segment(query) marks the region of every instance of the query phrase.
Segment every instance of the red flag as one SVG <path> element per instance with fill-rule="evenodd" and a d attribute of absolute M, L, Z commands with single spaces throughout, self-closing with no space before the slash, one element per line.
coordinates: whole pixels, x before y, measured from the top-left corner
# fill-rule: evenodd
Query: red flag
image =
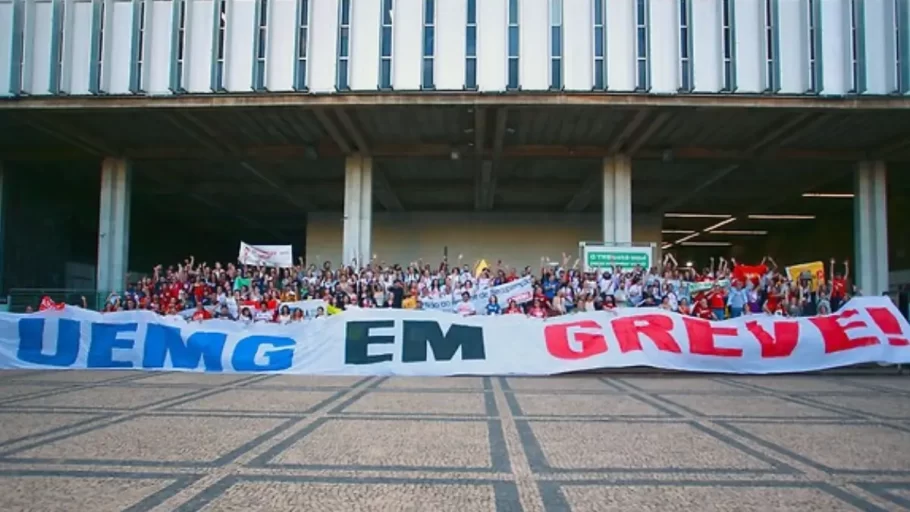
<path fill-rule="evenodd" d="M 744 283 L 748 280 L 752 280 L 753 284 L 758 285 L 763 275 L 768 272 L 768 268 L 765 264 L 755 265 L 751 265 L 735 264 L 733 271 L 733 275 L 735 279 Z"/>
<path fill-rule="evenodd" d="M 62 310 L 66 305 L 65 303 L 61 303 L 57 304 L 48 296 L 44 296 L 41 300 L 39 307 L 39 311 L 43 311 L 51 309 Z"/>

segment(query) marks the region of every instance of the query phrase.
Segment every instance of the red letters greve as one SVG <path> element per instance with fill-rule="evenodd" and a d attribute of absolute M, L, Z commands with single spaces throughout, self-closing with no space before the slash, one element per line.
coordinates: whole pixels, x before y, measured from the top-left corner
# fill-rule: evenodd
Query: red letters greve
<path fill-rule="evenodd" d="M 743 356 L 743 348 L 717 346 L 718 337 L 747 337 L 756 341 L 761 347 L 761 358 L 788 358 L 795 350 L 800 336 L 800 321 L 775 317 L 770 330 L 756 320 L 749 320 L 739 325 L 724 325 L 690 317 L 680 317 L 688 339 L 690 354 L 726 358 L 738 358 Z M 892 310 L 885 307 L 867 307 L 865 311 L 873 323 L 863 320 L 858 309 L 845 310 L 835 315 L 807 318 L 819 331 L 826 353 L 834 353 L 879 344 L 882 337 L 876 333 L 857 337 L 851 336 L 851 331 L 858 329 L 875 329 L 881 331 L 891 346 L 910 347 L 910 340 Z M 642 350 L 642 340 L 647 339 L 659 351 L 678 354 L 682 352 L 680 342 L 674 338 L 674 316 L 661 312 L 612 318 L 609 323 L 622 354 Z M 565 360 L 581 360 L 609 351 L 602 325 L 592 320 L 580 320 L 574 322 L 551 324 L 545 327 L 544 332 L 547 348 L 552 356 Z M 579 345 L 573 348 L 573 342 Z"/>

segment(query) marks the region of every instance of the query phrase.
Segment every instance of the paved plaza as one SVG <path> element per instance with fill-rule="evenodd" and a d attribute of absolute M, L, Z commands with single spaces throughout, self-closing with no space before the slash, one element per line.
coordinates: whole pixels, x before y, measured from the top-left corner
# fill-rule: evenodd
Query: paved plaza
<path fill-rule="evenodd" d="M 0 510 L 83 511 L 197 510 L 334 511 L 627 511 L 910 510 L 910 377 L 894 375 L 725 377 L 664 374 L 586 375 L 544 378 L 448 378 L 318 377 L 91 371 L 2 371 L 0 379 Z"/>

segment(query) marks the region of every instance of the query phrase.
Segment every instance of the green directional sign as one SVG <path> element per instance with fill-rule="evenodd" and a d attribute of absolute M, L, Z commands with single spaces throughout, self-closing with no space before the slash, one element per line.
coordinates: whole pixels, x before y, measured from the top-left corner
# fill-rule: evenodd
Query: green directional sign
<path fill-rule="evenodd" d="M 651 267 L 652 253 L 651 248 L 643 247 L 621 247 L 599 246 L 586 246 L 584 248 L 584 260 L 586 270 L 591 271 L 601 269 L 608 269 L 619 266 L 623 271 L 631 270 L 638 266 L 646 269 Z"/>

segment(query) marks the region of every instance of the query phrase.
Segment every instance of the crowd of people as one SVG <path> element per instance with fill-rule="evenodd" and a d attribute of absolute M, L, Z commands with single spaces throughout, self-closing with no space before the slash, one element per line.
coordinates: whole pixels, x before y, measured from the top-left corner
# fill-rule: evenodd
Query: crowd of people
<path fill-rule="evenodd" d="M 831 258 L 827 276 L 804 273 L 793 279 L 769 256 L 756 265 L 745 265 L 732 259 L 712 258 L 701 270 L 690 263 L 681 266 L 671 254 L 666 254 L 658 267 L 608 268 L 587 273 L 565 253 L 559 262 L 542 257 L 539 272 L 529 266 L 519 270 L 499 261 L 493 266 L 476 267 L 465 263 L 460 255 L 455 263 L 445 259 L 435 266 L 418 260 L 406 266 L 375 261 L 362 265 L 333 266 L 331 262 L 305 264 L 302 258 L 291 268 L 250 267 L 238 264 L 198 262 L 191 256 L 175 266 L 156 266 L 151 273 L 106 298 L 102 311 L 149 310 L 164 315 L 180 315 L 194 322 L 217 318 L 249 322 L 293 322 L 335 314 L 351 307 L 419 309 L 430 299 L 453 298 L 453 312 L 464 316 L 477 315 L 521 314 L 539 318 L 625 307 L 652 307 L 711 320 L 720 320 L 744 315 L 767 314 L 795 317 L 831 313 L 856 292 L 849 285 L 849 261 L 838 264 Z M 473 299 L 479 292 L 530 276 L 534 291 L 518 303 L 513 297 L 502 304 L 494 292 L 481 307 Z M 300 305 L 321 300 L 320 305 L 310 310 Z"/>

